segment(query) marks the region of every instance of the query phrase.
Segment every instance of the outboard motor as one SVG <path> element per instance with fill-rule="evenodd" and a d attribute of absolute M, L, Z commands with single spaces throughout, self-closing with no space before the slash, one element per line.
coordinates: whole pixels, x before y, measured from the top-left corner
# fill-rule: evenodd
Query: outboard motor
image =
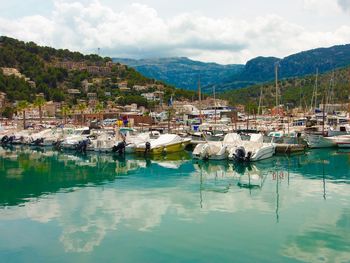
<path fill-rule="evenodd" d="M 144 154 L 146 154 L 150 152 L 151 150 L 151 143 L 150 142 L 146 142 L 145 145 L 145 150 Z"/>
<path fill-rule="evenodd" d="M 4 146 L 7 145 L 12 144 L 14 140 L 15 137 L 12 135 L 13 136 L 8 136 L 6 135 L 2 137 L 0 143 L 0 144 Z"/>
<path fill-rule="evenodd" d="M 245 148 L 242 146 L 238 147 L 235 151 L 235 155 L 234 153 L 235 160 L 240 162 L 244 162 L 246 153 Z"/>
<path fill-rule="evenodd" d="M 2 137 L 1 140 L 1 145 L 6 145 L 9 139 L 10 138 L 6 135 Z"/>
<path fill-rule="evenodd" d="M 85 153 L 88 145 L 89 143 L 89 139 L 85 139 L 85 140 L 80 141 L 76 147 L 76 151 L 80 153 Z"/>
<path fill-rule="evenodd" d="M 44 141 L 44 139 L 43 138 L 39 138 L 35 140 L 32 142 L 32 145 L 37 146 L 41 146 L 41 145 Z"/>
<path fill-rule="evenodd" d="M 52 142 L 54 143 L 52 144 L 55 149 L 57 150 L 61 150 L 61 145 L 62 141 L 58 140 L 56 142 Z"/>
<path fill-rule="evenodd" d="M 119 142 L 115 147 L 114 145 L 112 151 L 114 152 L 118 152 L 119 154 L 120 155 L 121 155 L 125 153 L 125 149 L 126 145 L 125 141 L 121 141 L 123 142 Z"/>
<path fill-rule="evenodd" d="M 242 146 L 241 146 L 237 148 L 234 155 L 235 160 L 239 162 L 249 162 L 251 158 L 252 152 L 249 151 L 247 154 L 246 151 L 244 147 Z"/>

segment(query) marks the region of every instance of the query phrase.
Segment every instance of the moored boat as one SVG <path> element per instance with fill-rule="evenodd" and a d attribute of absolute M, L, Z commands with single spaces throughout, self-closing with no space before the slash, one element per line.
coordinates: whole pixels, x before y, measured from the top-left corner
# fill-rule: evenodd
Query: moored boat
<path fill-rule="evenodd" d="M 151 139 L 143 143 L 138 144 L 135 149 L 135 152 L 139 154 L 145 154 L 156 155 L 170 153 L 177 152 L 181 151 L 185 149 L 186 145 L 190 143 L 190 139 L 185 138 L 181 138 L 181 137 L 175 134 L 162 134 L 156 139 Z"/>

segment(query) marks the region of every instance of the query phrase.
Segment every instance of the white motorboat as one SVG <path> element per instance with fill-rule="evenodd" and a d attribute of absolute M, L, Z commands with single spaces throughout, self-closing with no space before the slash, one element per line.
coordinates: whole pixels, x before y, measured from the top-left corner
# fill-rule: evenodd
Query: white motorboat
<path fill-rule="evenodd" d="M 249 139 L 250 140 L 242 140 L 236 147 L 232 147 L 229 152 L 229 159 L 239 162 L 246 162 L 257 161 L 265 159 L 272 157 L 275 153 L 275 146 L 272 142 L 268 143 L 265 143 L 263 134 L 259 133 L 255 134 L 247 134 Z"/>
<path fill-rule="evenodd" d="M 144 142 L 141 143 L 136 146 L 135 151 L 137 153 L 156 155 L 168 153 L 178 152 L 184 150 L 187 144 L 189 144 L 191 140 L 187 138 L 182 138 L 179 136 L 175 134 L 161 134 L 158 138 L 154 139 L 151 139 L 144 143 Z"/>
<path fill-rule="evenodd" d="M 346 134 L 348 135 L 340 135 L 331 137 L 327 137 L 328 141 L 329 140 L 340 148 L 350 148 L 350 134 Z"/>
<path fill-rule="evenodd" d="M 223 160 L 227 158 L 229 149 L 236 146 L 236 145 L 240 144 L 241 140 L 240 135 L 236 133 L 229 133 L 225 135 L 224 140 L 220 142 L 216 141 L 209 141 L 205 143 L 201 143 L 197 145 L 194 149 L 192 154 L 193 158 L 207 160 L 207 159 L 214 160 Z"/>
<path fill-rule="evenodd" d="M 336 143 L 331 138 L 333 137 L 329 137 L 325 136 L 321 133 L 308 133 L 305 135 L 305 139 L 309 148 L 326 148 L 335 147 L 336 145 Z"/>
<path fill-rule="evenodd" d="M 72 134 L 73 135 L 68 136 L 65 138 L 63 140 L 60 144 L 60 145 L 62 148 L 63 149 L 67 149 L 69 150 L 76 149 L 76 148 L 80 142 L 87 140 L 90 133 L 90 129 L 87 127 L 83 127 L 85 128 L 79 128 L 74 130 Z"/>
<path fill-rule="evenodd" d="M 151 131 L 142 133 L 138 133 L 135 129 L 129 128 L 121 128 L 119 131 L 119 137 L 115 143 L 113 149 L 114 152 L 125 153 L 134 153 L 136 149 L 137 145 L 139 145 L 145 143 L 150 140 L 158 138 L 161 134 L 157 131 Z"/>
<path fill-rule="evenodd" d="M 311 128 L 318 129 L 310 132 L 306 132 L 305 137 L 305 139 L 310 149 L 311 148 L 325 148 L 336 147 L 337 143 L 335 142 L 338 140 L 332 137 L 336 137 L 350 135 L 350 128 L 348 124 L 338 124 L 335 126 L 330 126 L 332 127 L 327 126 L 321 129 L 321 127 L 317 126 Z M 346 137 L 342 138 L 345 139 Z"/>
<path fill-rule="evenodd" d="M 115 144 L 115 140 L 114 135 L 110 134 L 106 132 L 101 133 L 103 134 L 97 135 L 96 139 L 92 140 L 91 141 L 91 147 L 93 151 L 98 152 L 112 152 L 113 148 Z"/>
<path fill-rule="evenodd" d="M 27 144 L 31 142 L 31 141 L 30 137 L 33 132 L 32 130 L 22 130 L 18 132 L 16 132 L 8 137 L 11 137 L 11 144 Z"/>

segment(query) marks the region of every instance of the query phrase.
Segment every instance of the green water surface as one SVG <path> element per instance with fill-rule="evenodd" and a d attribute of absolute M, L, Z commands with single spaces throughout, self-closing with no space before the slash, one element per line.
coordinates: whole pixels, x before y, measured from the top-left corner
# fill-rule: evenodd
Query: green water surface
<path fill-rule="evenodd" d="M 193 161 L 188 153 L 151 159 L 92 154 L 83 155 L 28 148 L 0 149 L 0 262 L 174 262 L 350 262 L 350 153 L 333 150 L 315 150 L 293 157 L 279 156 L 250 165 L 235 165 L 229 162 L 203 162 Z"/>

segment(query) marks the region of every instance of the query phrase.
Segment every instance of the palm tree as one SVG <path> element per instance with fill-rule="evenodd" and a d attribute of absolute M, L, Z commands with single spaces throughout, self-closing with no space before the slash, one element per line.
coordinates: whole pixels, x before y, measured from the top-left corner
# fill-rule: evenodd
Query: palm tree
<path fill-rule="evenodd" d="M 85 102 L 82 102 L 78 104 L 78 108 L 80 112 L 81 116 L 81 124 L 83 127 L 84 119 L 84 111 L 87 107 Z"/>
<path fill-rule="evenodd" d="M 101 110 L 102 112 L 104 108 L 104 104 L 100 102 L 98 102 L 95 107 L 95 112 L 99 114 L 99 119 L 101 119 L 101 114 L 100 116 Z"/>
<path fill-rule="evenodd" d="M 63 107 L 62 105 L 61 112 L 64 117 L 64 124 L 68 123 L 67 122 L 67 115 L 71 114 L 71 109 L 68 105 L 64 105 Z"/>
<path fill-rule="evenodd" d="M 46 101 L 45 100 L 42 96 L 40 96 L 36 97 L 36 98 L 33 104 L 34 104 L 34 106 L 38 107 L 39 113 L 40 123 L 42 123 L 42 106 L 44 106 Z"/>
<path fill-rule="evenodd" d="M 26 110 L 29 106 L 30 105 L 26 100 L 22 100 L 18 102 L 17 106 L 17 110 L 22 112 L 23 116 L 23 128 L 26 129 Z"/>

